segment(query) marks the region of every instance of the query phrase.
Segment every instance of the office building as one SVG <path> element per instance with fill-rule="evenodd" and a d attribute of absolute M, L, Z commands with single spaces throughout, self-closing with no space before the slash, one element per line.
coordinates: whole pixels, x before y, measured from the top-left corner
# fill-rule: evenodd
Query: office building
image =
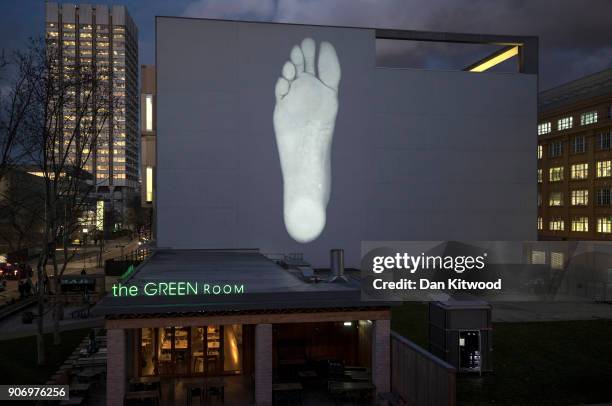
<path fill-rule="evenodd" d="M 105 209 L 117 212 L 115 223 L 120 227 L 128 199 L 136 193 L 139 186 L 138 169 L 139 156 L 138 119 L 138 68 L 137 29 L 125 6 L 116 5 L 112 6 L 81 4 L 77 5 L 69 4 L 45 3 L 46 36 L 48 43 L 57 46 L 60 61 L 58 74 L 60 78 L 74 73 L 86 66 L 98 75 L 101 90 L 104 94 L 95 96 L 109 98 L 109 118 L 101 126 L 101 133 L 97 135 L 96 152 L 89 155 L 90 159 L 83 168 L 92 173 L 99 199 L 105 200 Z M 69 131 L 75 124 L 70 112 L 74 107 L 66 104 L 62 126 Z"/>
<path fill-rule="evenodd" d="M 537 152 L 538 160 L 537 178 L 538 186 L 538 213 L 537 226 L 539 239 L 570 239 L 603 240 L 612 239 L 612 104 L 612 68 L 568 83 L 540 93 L 539 104 L 538 142 Z"/>

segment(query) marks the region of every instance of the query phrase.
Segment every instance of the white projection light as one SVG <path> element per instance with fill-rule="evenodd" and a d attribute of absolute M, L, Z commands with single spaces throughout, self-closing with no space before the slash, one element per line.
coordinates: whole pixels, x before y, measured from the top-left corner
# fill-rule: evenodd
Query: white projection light
<path fill-rule="evenodd" d="M 276 103 L 273 116 L 273 120 L 283 179 L 284 224 L 289 234 L 296 242 L 307 243 L 316 239 L 324 229 L 326 222 L 326 209 L 329 201 L 331 188 L 331 147 L 338 107 L 338 89 L 341 76 L 340 64 L 334 46 L 327 42 L 320 43 L 316 73 L 315 67 L 316 44 L 312 38 L 305 38 L 300 45 L 296 45 L 292 48 L 289 59 L 282 68 L 282 76 L 277 80 L 275 88 Z"/>

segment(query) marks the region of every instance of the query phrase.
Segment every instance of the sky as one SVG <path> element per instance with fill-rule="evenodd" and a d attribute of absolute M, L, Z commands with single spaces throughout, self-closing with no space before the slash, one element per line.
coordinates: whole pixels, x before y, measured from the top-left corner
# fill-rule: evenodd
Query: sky
<path fill-rule="evenodd" d="M 544 90 L 601 70 L 612 68 L 612 0 L 124 0 L 115 1 L 97 0 L 90 3 L 103 4 L 125 4 L 139 29 L 140 64 L 152 64 L 154 60 L 154 16 L 159 15 L 234 19 L 235 20 L 262 21 L 436 31 L 515 35 L 534 35 L 540 37 L 540 89 Z M 391 65 L 432 68 L 444 68 L 453 64 L 461 65 L 477 56 L 489 54 L 487 50 L 441 45 L 405 44 L 401 46 L 382 42 L 378 51 L 380 59 Z M 11 49 L 23 47 L 29 37 L 42 35 L 44 23 L 44 0 L 0 0 L 0 48 L 9 53 Z"/>

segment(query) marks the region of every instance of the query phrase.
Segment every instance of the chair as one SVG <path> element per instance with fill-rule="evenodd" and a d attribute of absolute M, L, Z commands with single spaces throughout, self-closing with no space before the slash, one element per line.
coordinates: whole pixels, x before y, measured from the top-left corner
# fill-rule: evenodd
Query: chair
<path fill-rule="evenodd" d="M 200 405 L 202 402 L 204 393 L 203 392 L 202 387 L 196 386 L 186 387 L 187 393 L 187 405 L 189 406 L 192 404 L 192 400 L 194 396 L 198 396 L 200 401 Z"/>

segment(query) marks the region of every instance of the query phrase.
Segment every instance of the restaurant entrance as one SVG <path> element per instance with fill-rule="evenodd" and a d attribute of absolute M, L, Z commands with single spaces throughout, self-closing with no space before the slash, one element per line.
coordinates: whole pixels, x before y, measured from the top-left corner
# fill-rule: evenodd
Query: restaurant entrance
<path fill-rule="evenodd" d="M 143 328 L 139 330 L 140 336 L 139 366 L 140 376 L 181 376 L 198 375 L 213 376 L 242 373 L 242 353 L 243 341 L 241 325 L 206 325 L 197 327 L 171 326 L 160 328 Z"/>

